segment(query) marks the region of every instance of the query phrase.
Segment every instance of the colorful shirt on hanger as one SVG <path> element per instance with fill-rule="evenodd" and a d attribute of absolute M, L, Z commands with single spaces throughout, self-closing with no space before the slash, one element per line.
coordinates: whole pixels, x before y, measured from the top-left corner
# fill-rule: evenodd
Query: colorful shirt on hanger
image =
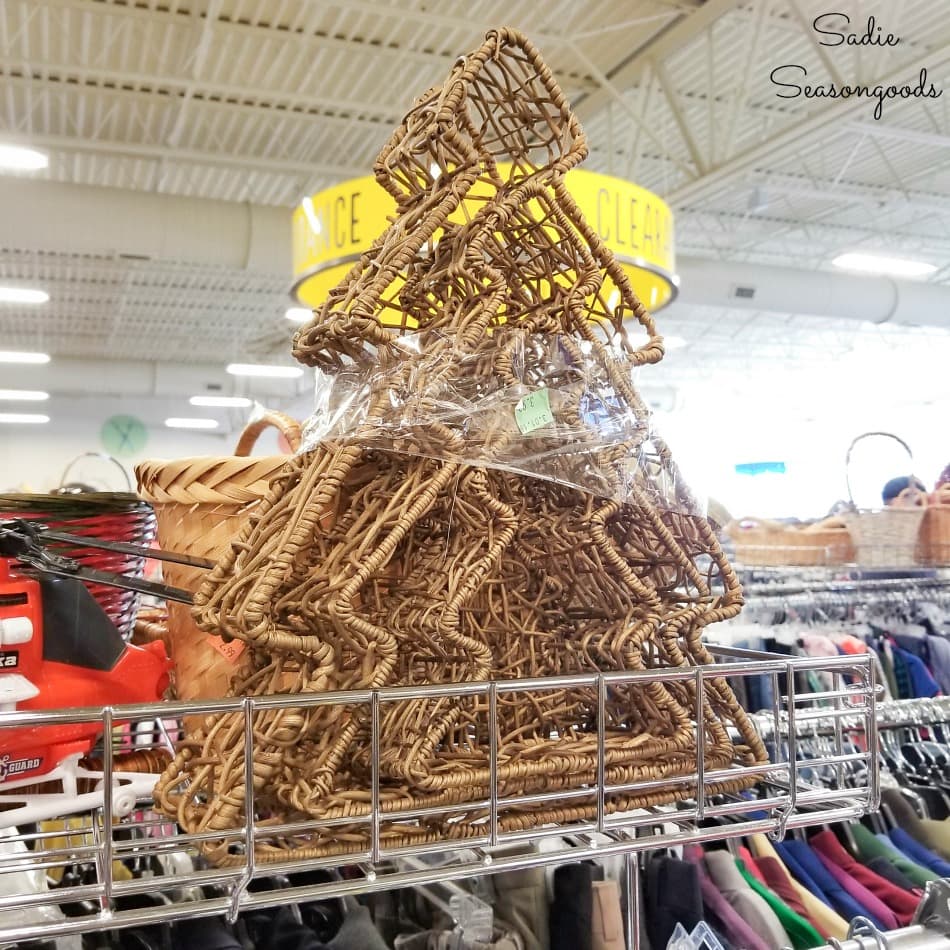
<path fill-rule="evenodd" d="M 888 860 L 919 887 L 923 887 L 930 881 L 939 880 L 939 876 L 914 862 L 896 848 L 886 834 L 876 835 L 859 823 L 852 827 L 852 834 L 855 840 L 859 857 L 866 861 L 876 857 L 883 857 Z"/>
<path fill-rule="evenodd" d="M 761 936 L 772 950 L 782 950 L 792 942 L 774 912 L 765 900 L 751 888 L 740 872 L 732 855 L 727 851 L 709 851 L 705 857 L 705 863 L 710 876 L 725 898 L 733 907 Z"/>
<path fill-rule="evenodd" d="M 893 929 L 870 910 L 864 907 L 860 901 L 832 875 L 806 842 L 790 839 L 777 846 L 781 855 L 794 861 L 829 899 L 836 910 L 849 920 L 859 916 L 866 916 L 880 929 Z M 794 873 L 797 873 L 790 862 L 786 860 L 786 865 Z M 893 918 L 893 914 L 883 916 Z"/>
<path fill-rule="evenodd" d="M 902 828 L 894 828 L 889 833 L 889 837 L 897 849 L 904 853 L 907 857 L 919 865 L 929 869 L 942 878 L 950 877 L 950 863 L 921 844 Z"/>
<path fill-rule="evenodd" d="M 703 863 L 704 853 L 700 846 L 696 845 L 684 848 L 684 857 L 696 866 L 700 883 L 704 908 L 710 918 L 709 922 L 718 929 L 732 946 L 744 950 L 769 950 L 768 945 L 740 915 L 726 899 L 709 876 Z"/>
<path fill-rule="evenodd" d="M 824 945 L 825 940 L 809 921 L 792 910 L 775 894 L 750 873 L 741 859 L 736 859 L 736 866 L 752 889 L 762 897 L 773 911 L 783 928 L 791 939 L 794 950 L 812 950 Z"/>
<path fill-rule="evenodd" d="M 772 858 L 782 869 L 792 887 L 794 888 L 807 912 L 807 917 L 825 938 L 846 939 L 849 931 L 849 922 L 833 910 L 829 902 L 821 898 L 813 891 L 808 889 L 799 880 L 792 876 L 772 842 L 763 834 L 752 834 L 748 839 L 751 848 L 757 856 Z"/>
<path fill-rule="evenodd" d="M 862 864 L 845 849 L 831 830 L 825 830 L 811 837 L 809 842 L 813 848 L 865 888 L 885 905 L 892 910 L 902 927 L 909 924 L 919 902 L 917 898 L 878 875 Z"/>

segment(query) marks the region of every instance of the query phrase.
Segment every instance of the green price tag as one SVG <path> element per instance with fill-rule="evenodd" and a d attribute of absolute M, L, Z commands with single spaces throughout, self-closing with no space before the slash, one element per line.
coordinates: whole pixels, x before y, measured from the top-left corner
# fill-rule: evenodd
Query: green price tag
<path fill-rule="evenodd" d="M 532 431 L 554 422 L 554 417 L 550 407 L 549 392 L 545 387 L 531 394 L 526 396 L 519 400 L 515 407 L 515 420 L 522 434 L 526 434 Z"/>

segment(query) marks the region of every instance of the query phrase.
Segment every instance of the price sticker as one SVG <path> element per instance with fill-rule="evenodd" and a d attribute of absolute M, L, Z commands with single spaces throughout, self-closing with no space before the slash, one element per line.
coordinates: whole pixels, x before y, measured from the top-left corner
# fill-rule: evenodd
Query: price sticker
<path fill-rule="evenodd" d="M 225 642 L 221 636 L 213 635 L 208 638 L 211 646 L 230 663 L 235 664 L 239 659 L 245 648 L 245 643 L 240 640 L 233 640 L 229 642 Z"/>
<path fill-rule="evenodd" d="M 526 434 L 532 431 L 554 422 L 554 417 L 550 407 L 549 390 L 543 388 L 520 399 L 516 405 L 514 410 L 516 422 L 522 434 Z"/>

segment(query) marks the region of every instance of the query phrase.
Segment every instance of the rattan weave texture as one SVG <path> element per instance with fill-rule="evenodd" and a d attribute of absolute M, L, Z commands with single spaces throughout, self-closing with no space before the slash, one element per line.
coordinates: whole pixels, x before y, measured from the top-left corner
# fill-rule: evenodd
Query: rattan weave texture
<path fill-rule="evenodd" d="M 359 380 L 360 402 L 349 427 L 289 460 L 243 532 L 197 593 L 195 615 L 200 627 L 247 643 L 247 674 L 231 686 L 240 695 L 537 677 L 597 670 L 638 670 L 711 663 L 700 637 L 706 625 L 739 613 L 741 589 L 707 522 L 701 517 L 633 384 L 633 370 L 662 359 L 662 339 L 618 264 L 581 214 L 565 183 L 565 174 L 586 156 L 586 140 L 555 80 L 528 39 L 500 28 L 417 101 L 375 163 L 376 178 L 398 201 L 392 223 L 294 340 L 296 358 L 332 377 Z M 491 739 L 486 701 L 425 698 L 381 708 L 382 810 L 458 804 L 454 814 L 382 823 L 386 844 L 470 837 L 488 816 L 464 806 L 487 795 Z M 765 762 L 765 749 L 724 680 L 715 680 L 698 703 L 692 682 L 610 687 L 605 700 L 605 778 L 612 783 L 694 774 L 700 732 L 708 769 Z M 367 709 L 334 707 L 260 710 L 255 717 L 254 787 L 257 811 L 280 820 L 366 815 L 370 805 Z M 505 795 L 585 787 L 598 778 L 597 696 L 582 687 L 518 692 L 498 699 L 498 781 Z M 246 796 L 242 717 L 211 717 L 185 742 L 156 789 L 159 805 L 190 831 L 240 829 Z M 530 435 L 530 459 L 558 458 L 567 475 L 510 462 L 522 439 L 510 402 L 496 395 L 549 389 L 552 420 Z M 346 852 L 366 845 L 366 827 L 353 825 L 259 845 L 260 861 Z M 611 412 L 642 420 L 619 440 L 593 439 L 576 453 L 564 450 L 579 432 L 602 430 L 586 384 L 591 366 L 610 382 Z M 498 815 L 501 830 L 593 815 L 594 800 L 506 808 Z M 670 800 L 685 793 L 682 785 L 608 797 L 607 811 Z M 461 392 L 471 406 L 488 399 L 476 425 L 442 407 Z M 231 861 L 225 836 L 205 848 L 217 863 Z M 624 322 L 638 324 L 645 343 L 631 343 Z M 719 783 L 725 791 L 749 786 L 746 776 Z"/>

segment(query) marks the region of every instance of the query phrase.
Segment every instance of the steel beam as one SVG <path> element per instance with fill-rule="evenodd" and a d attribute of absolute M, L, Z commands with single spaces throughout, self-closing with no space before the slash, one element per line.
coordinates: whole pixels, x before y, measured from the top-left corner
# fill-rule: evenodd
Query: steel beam
<path fill-rule="evenodd" d="M 675 206 L 682 206 L 702 199 L 736 175 L 743 174 L 778 153 L 790 151 L 805 141 L 813 140 L 816 133 L 826 128 L 838 126 L 856 112 L 869 109 L 869 99 L 853 97 L 831 101 L 823 100 L 807 118 L 789 125 L 771 137 L 720 164 L 699 177 L 672 190 L 665 198 Z M 921 69 L 926 68 L 932 72 L 950 61 L 950 35 L 944 34 L 934 49 L 884 76 L 867 83 L 867 85 L 903 85 L 918 75 Z"/>
<path fill-rule="evenodd" d="M 605 71 L 606 77 L 613 88 L 623 93 L 638 84 L 650 60 L 660 63 L 673 53 L 682 49 L 711 27 L 719 18 L 737 7 L 742 0 L 708 0 L 703 5 L 684 15 L 642 44 L 623 60 Z M 603 111 L 613 95 L 612 89 L 602 86 L 598 89 L 579 98 L 573 103 L 576 114 L 582 123 Z"/>

